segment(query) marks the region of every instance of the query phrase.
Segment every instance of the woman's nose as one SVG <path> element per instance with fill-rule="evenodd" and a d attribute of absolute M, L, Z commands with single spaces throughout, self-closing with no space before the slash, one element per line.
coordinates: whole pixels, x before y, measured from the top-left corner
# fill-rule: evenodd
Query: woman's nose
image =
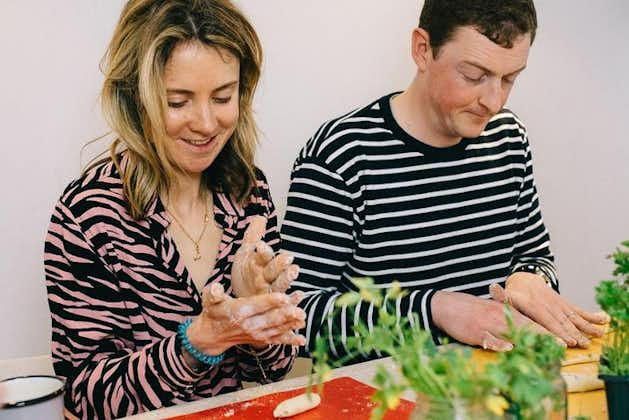
<path fill-rule="evenodd" d="M 204 136 L 208 136 L 212 134 L 215 130 L 218 124 L 216 116 L 210 104 L 203 104 L 196 107 L 195 111 L 191 120 L 189 124 L 191 129 L 192 130 Z"/>

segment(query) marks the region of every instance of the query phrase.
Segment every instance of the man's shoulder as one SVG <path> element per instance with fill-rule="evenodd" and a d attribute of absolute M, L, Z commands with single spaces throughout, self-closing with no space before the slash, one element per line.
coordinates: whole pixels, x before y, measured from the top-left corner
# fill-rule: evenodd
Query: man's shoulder
<path fill-rule="evenodd" d="M 356 146 L 361 139 L 368 139 L 370 135 L 380 132 L 388 132 L 386 125 L 385 119 L 380 106 L 382 98 L 378 99 L 344 114 L 328 120 L 319 126 L 315 133 L 308 141 L 300 153 L 300 158 L 312 158 L 325 160 L 331 156 L 336 155 L 340 152 L 346 152 L 351 153 L 357 149 L 352 147 L 353 142 Z"/>
<path fill-rule="evenodd" d="M 524 138 L 526 135 L 526 130 L 525 126 L 516 114 L 509 109 L 505 108 L 492 117 L 480 136 L 481 138 L 485 137 L 503 137 L 507 136 L 509 137 L 518 136 Z"/>

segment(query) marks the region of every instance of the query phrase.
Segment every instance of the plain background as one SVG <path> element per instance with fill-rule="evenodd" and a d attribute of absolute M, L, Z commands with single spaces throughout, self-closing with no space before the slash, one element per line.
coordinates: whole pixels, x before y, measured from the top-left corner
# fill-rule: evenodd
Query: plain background
<path fill-rule="evenodd" d="M 81 168 L 95 152 L 106 148 L 106 142 L 90 146 L 80 155 L 83 144 L 107 132 L 99 113 L 98 94 L 102 77 L 98 67 L 123 3 L 119 0 L 75 0 L 37 1 L 4 0 L 0 1 L 0 95 L 2 204 L 0 211 L 0 359 L 37 355 L 49 352 L 50 321 L 45 292 L 42 259 L 44 238 L 53 205 L 66 185 L 79 174 Z M 621 240 L 629 240 L 629 139 L 625 129 L 629 114 L 629 3 L 625 0 L 537 0 L 540 28 L 525 72 L 520 76 L 508 104 L 528 126 L 544 217 L 551 234 L 565 297 L 589 309 L 595 309 L 593 286 L 610 275 L 611 263 L 605 258 Z M 421 2 L 417 0 L 238 0 L 256 28 L 265 47 L 265 67 L 255 106 L 263 137 L 257 161 L 269 178 L 279 214 L 283 214 L 291 166 L 297 152 L 322 122 L 392 91 L 405 89 L 415 71 L 409 54 L 410 34 L 418 19 Z"/>

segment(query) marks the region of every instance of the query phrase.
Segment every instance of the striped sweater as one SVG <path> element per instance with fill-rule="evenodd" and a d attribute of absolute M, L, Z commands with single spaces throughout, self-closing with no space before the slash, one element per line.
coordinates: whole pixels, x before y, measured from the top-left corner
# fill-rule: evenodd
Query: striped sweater
<path fill-rule="evenodd" d="M 349 281 L 356 277 L 373 277 L 377 288 L 388 288 L 396 279 L 409 293 L 395 301 L 397 320 L 416 314 L 423 327 L 432 331 L 436 341 L 440 335 L 432 323 L 431 299 L 435 291 L 442 290 L 463 292 L 487 298 L 489 285 L 495 282 L 504 284 L 507 276 L 524 263 L 535 263 L 543 269 L 558 289 L 557 278 L 549 245 L 549 237 L 541 216 L 533 175 L 530 150 L 525 127 L 512 112 L 503 110 L 493 118 L 478 139 L 464 139 L 457 145 L 446 148 L 432 147 L 410 136 L 395 121 L 390 108 L 390 94 L 366 106 L 323 124 L 301 151 L 293 167 L 285 219 L 282 225 L 282 245 L 285 250 L 294 253 L 301 270 L 293 288 L 306 292 L 301 305 L 308 314 L 304 333 L 308 341 L 307 349 L 312 351 L 316 334 L 326 334 L 333 354 L 337 358 L 347 354 L 346 339 L 360 320 L 372 327 L 377 314 L 372 305 L 363 301 L 353 310 L 343 307 L 334 312 L 335 299 L 345 292 L 356 288 Z"/>
<path fill-rule="evenodd" d="M 241 381 L 263 381 L 262 369 L 269 380 L 280 380 L 292 365 L 297 350 L 290 346 L 272 346 L 253 355 L 251 348 L 229 349 L 223 362 L 199 373 L 190 369 L 184 361 L 176 335 L 179 322 L 201 313 L 201 298 L 167 229 L 171 219 L 158 199 L 153 202 L 145 219 L 135 220 L 127 213 L 120 175 L 110 161 L 95 168 L 68 186 L 54 209 L 45 244 L 45 271 L 48 300 L 52 316 L 52 355 L 56 373 L 67 379 L 65 407 L 79 418 L 115 418 L 241 389 Z M 224 229 L 215 267 L 207 282 L 221 282 L 229 293 L 231 265 L 251 215 L 262 214 L 268 219 L 265 240 L 277 251 L 279 240 L 275 211 L 264 176 L 259 171 L 257 188 L 247 206 L 241 208 L 223 194 L 214 193 L 214 219 Z"/>

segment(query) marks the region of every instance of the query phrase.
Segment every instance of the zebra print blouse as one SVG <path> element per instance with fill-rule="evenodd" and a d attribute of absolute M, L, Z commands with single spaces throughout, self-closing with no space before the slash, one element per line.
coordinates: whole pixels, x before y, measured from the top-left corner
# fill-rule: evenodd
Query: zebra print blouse
<path fill-rule="evenodd" d="M 45 243 L 44 263 L 49 305 L 52 317 L 52 355 L 56 373 L 67 379 L 65 403 L 67 411 L 81 418 L 115 418 L 241 389 L 241 381 L 273 381 L 281 379 L 292 366 L 297 349 L 290 346 L 271 346 L 255 353 L 252 348 L 231 348 L 222 363 L 200 373 L 191 370 L 184 361 L 175 335 L 179 322 L 202 312 L 201 299 L 167 230 L 170 218 L 159 198 L 153 202 L 145 218 L 134 221 L 127 212 L 120 175 L 112 162 L 104 162 L 67 187 L 54 209 Z M 241 207 L 224 194 L 214 193 L 214 218 L 224 230 L 215 267 L 207 283 L 219 281 L 230 292 L 230 274 L 233 257 L 240 244 L 250 217 L 259 213 L 267 218 L 266 240 L 276 251 L 280 248 L 275 210 L 264 175 L 258 170 L 257 186 L 248 205 Z"/>

